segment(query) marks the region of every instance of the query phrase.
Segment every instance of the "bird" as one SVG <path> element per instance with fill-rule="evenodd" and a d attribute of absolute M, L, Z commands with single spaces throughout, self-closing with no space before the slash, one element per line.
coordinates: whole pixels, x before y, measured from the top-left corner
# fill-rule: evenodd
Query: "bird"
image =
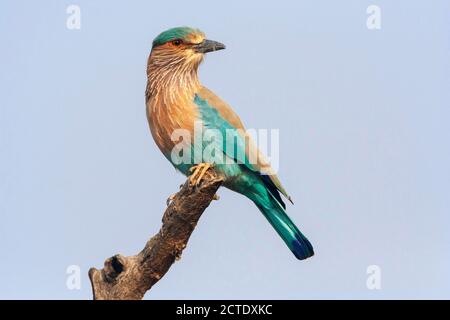
<path fill-rule="evenodd" d="M 237 114 L 229 105 L 213 92 L 201 84 L 198 74 L 199 66 L 207 53 L 225 49 L 225 45 L 219 42 L 207 39 L 204 32 L 198 29 L 184 26 L 169 29 L 161 33 L 153 40 L 150 54 L 147 61 L 147 83 L 145 93 L 147 118 L 152 136 L 159 149 L 178 171 L 189 177 L 190 184 L 198 185 L 211 167 L 223 180 L 223 186 L 247 197 L 255 204 L 289 248 L 298 260 L 302 260 L 315 255 L 311 244 L 286 213 L 286 206 L 281 195 L 293 203 L 270 164 L 264 157 L 249 135 L 245 133 L 245 127 Z M 186 148 L 180 154 L 190 161 L 179 161 L 174 158 L 174 150 L 180 141 L 173 138 L 173 133 L 181 130 L 195 136 L 196 128 L 218 132 L 224 135 L 230 130 L 238 132 L 232 142 L 223 143 L 219 140 L 211 139 L 215 152 L 207 153 L 198 152 L 194 155 L 196 148 L 205 148 L 205 141 L 188 140 L 183 142 Z M 250 162 L 249 159 L 258 159 Z M 216 161 L 221 159 L 226 161 Z"/>

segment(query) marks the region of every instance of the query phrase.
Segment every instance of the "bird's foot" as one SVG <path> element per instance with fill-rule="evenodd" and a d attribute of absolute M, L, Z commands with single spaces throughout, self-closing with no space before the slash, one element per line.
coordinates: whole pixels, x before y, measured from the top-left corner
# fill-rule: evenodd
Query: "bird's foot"
<path fill-rule="evenodd" d="M 208 170 L 208 169 L 212 168 L 212 164 L 208 163 L 200 163 L 198 164 L 193 166 L 189 169 L 192 173 L 193 170 L 193 172 L 189 178 L 190 184 L 194 186 L 198 186 L 204 176 Z"/>
<path fill-rule="evenodd" d="M 220 198 L 221 197 L 217 194 L 214 194 L 213 199 L 214 200 L 219 200 Z"/>

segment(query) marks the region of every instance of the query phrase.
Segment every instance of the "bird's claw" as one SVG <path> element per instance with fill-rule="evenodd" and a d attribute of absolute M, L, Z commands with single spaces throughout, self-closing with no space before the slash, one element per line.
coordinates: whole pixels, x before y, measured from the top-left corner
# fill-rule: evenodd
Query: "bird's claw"
<path fill-rule="evenodd" d="M 208 169 L 212 168 L 212 165 L 209 163 L 199 163 L 199 164 L 192 166 L 189 170 L 189 171 L 193 172 L 189 178 L 189 181 L 192 186 L 198 186 Z"/>

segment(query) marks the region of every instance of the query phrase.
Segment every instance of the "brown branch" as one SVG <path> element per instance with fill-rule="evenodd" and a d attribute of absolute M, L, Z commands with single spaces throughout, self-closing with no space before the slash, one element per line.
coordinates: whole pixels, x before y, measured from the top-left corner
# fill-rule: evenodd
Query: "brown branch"
<path fill-rule="evenodd" d="M 104 268 L 100 270 L 93 268 L 89 269 L 89 277 L 91 282 L 94 300 L 115 299 L 113 300 L 141 299 L 148 290 L 164 276 L 174 262 L 180 258 L 183 250 L 186 246 L 190 236 L 203 212 L 209 205 L 222 181 L 211 169 L 204 177 L 199 186 L 195 187 L 191 186 L 188 181 L 183 185 L 180 191 L 176 194 L 164 213 L 162 220 L 162 226 L 158 233 L 149 240 L 142 251 L 136 255 L 126 257 L 119 254 L 107 259 L 104 264 Z"/>

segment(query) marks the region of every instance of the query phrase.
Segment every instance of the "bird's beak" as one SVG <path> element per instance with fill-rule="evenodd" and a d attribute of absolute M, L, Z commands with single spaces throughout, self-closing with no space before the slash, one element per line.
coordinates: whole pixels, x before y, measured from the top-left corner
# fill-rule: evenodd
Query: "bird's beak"
<path fill-rule="evenodd" d="M 214 41 L 210 40 L 204 40 L 204 41 L 194 46 L 194 50 L 198 53 L 206 53 L 219 50 L 225 49 L 225 45 L 219 42 Z"/>

